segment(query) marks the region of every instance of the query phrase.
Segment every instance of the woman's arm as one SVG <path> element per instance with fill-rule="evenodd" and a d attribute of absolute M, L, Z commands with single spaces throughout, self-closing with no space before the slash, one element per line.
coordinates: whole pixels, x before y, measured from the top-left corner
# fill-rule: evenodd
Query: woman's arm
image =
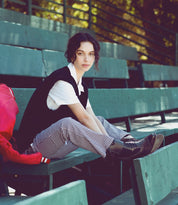
<path fill-rule="evenodd" d="M 98 133 L 105 134 L 107 133 L 103 133 L 95 119 L 91 113 L 84 109 L 84 107 L 79 103 L 75 103 L 77 104 L 72 104 L 68 105 L 69 107 L 72 111 L 79 121 L 81 123 L 90 129 L 97 132 Z"/>
<path fill-rule="evenodd" d="M 108 135 L 108 134 L 105 129 L 101 122 L 100 122 L 93 111 L 92 107 L 87 107 L 86 110 L 94 119 L 98 126 L 100 130 L 103 134 Z"/>
<path fill-rule="evenodd" d="M 93 129 L 91 130 L 98 132 L 96 133 L 106 134 L 107 136 L 107 133 L 105 129 L 95 115 L 91 107 L 89 107 L 85 110 L 83 106 L 81 105 L 83 104 L 77 103 L 75 104 L 68 105 L 69 107 L 72 111 L 79 121 L 80 122 L 84 125 L 90 129 Z"/>
<path fill-rule="evenodd" d="M 101 127 L 97 121 L 96 119 L 97 119 L 92 110 L 92 107 L 91 110 L 87 108 L 87 111 L 80 102 L 71 84 L 61 80 L 59 81 L 57 81 L 50 91 L 49 94 L 50 98 L 51 98 L 54 105 L 51 107 L 50 108 L 51 105 L 48 100 L 47 98 L 47 105 L 51 110 L 52 108 L 52 107 L 56 109 L 61 105 L 68 105 L 68 106 L 71 110 L 78 120 L 80 122 L 84 125 L 90 129 L 99 133 L 101 133 L 106 134 L 106 133 Z"/>

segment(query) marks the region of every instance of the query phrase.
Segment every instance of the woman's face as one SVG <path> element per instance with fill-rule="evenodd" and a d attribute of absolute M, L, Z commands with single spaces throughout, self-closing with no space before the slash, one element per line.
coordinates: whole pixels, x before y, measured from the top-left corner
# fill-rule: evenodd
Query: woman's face
<path fill-rule="evenodd" d="M 93 45 L 91 42 L 87 41 L 88 42 L 82 42 L 80 43 L 80 47 L 77 49 L 76 54 L 76 58 L 73 64 L 74 64 L 75 69 L 79 72 L 82 73 L 84 73 L 89 70 L 92 66 L 95 60 L 95 53 Z"/>

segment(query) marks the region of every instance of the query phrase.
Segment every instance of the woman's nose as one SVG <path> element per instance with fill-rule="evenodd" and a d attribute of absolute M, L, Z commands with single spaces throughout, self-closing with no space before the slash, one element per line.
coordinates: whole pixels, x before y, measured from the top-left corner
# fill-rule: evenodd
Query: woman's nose
<path fill-rule="evenodd" d="M 89 57 L 88 59 L 88 55 L 85 55 L 84 60 L 87 61 L 88 61 Z"/>

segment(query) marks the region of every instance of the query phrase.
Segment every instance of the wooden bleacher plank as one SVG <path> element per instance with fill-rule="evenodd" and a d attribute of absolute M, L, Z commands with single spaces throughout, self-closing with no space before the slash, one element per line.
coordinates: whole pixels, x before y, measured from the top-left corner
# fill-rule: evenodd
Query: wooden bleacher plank
<path fill-rule="evenodd" d="M 131 189 L 127 191 L 116 197 L 111 200 L 108 201 L 103 204 L 104 205 L 135 205 L 134 197 L 133 192 L 133 190 Z"/>
<path fill-rule="evenodd" d="M 44 77 L 45 73 L 44 72 L 44 67 L 42 59 L 42 55 L 40 51 L 36 50 L 19 47 L 14 46 L 4 45 L 0 44 L 0 63 L 1 67 L 0 72 L 1 75 L 12 75 L 17 76 L 17 75 L 21 76 L 25 76 Z"/>
<path fill-rule="evenodd" d="M 112 57 L 101 57 L 99 63 L 99 69 L 98 71 L 93 68 L 92 68 L 86 73 L 85 73 L 84 77 L 95 78 L 105 78 L 112 79 L 110 78 L 128 79 L 129 77 L 127 65 L 127 63 L 125 60 L 110 58 Z M 57 69 L 58 69 L 68 64 L 68 63 L 64 55 L 64 52 L 53 51 L 47 50 L 43 50 L 42 53 L 43 53 L 43 57 L 46 69 L 46 74 L 48 75 Z"/>
<path fill-rule="evenodd" d="M 137 185 L 138 185 L 139 196 L 141 204 L 148 204 L 148 205 L 157 203 L 164 198 L 174 189 L 178 187 L 178 180 L 175 179 L 178 175 L 178 162 L 177 158 L 178 142 L 174 142 L 176 143 L 171 144 L 160 149 L 156 152 L 144 157 L 145 158 L 139 158 L 134 160 L 134 166 L 136 174 Z"/>
<path fill-rule="evenodd" d="M 103 79 L 107 80 L 112 79 L 121 79 L 125 80 L 125 81 L 129 79 L 129 76 L 127 64 L 126 60 L 112 58 L 110 57 L 101 57 L 99 63 L 99 70 L 95 70 L 94 67 L 89 70 L 89 71 L 85 73 L 84 78 L 89 78 L 95 80 Z M 66 65 L 68 65 L 68 63 L 64 55 L 64 52 L 54 51 L 47 50 L 43 50 L 42 52 L 45 66 L 46 74 L 47 75 L 51 74 L 55 70 L 65 66 Z"/>
<path fill-rule="evenodd" d="M 45 67 L 45 71 L 47 76 L 51 74 L 54 71 L 65 66 L 65 65 L 69 65 L 68 64 L 66 57 L 65 59 L 64 52 L 56 51 L 47 50 L 43 50 L 42 53 Z"/>
<path fill-rule="evenodd" d="M 131 179 L 133 188 L 127 191 L 105 203 L 102 205 L 122 205 L 126 204 L 133 205 L 169 205 L 167 204 L 173 205 L 177 205 L 178 199 L 178 182 L 177 178 L 178 172 L 178 162 L 177 158 L 178 142 L 173 143 L 167 146 L 163 147 L 155 152 L 144 157 L 135 159 L 133 161 L 133 165 L 131 169 Z"/>
<path fill-rule="evenodd" d="M 42 49 L 47 49 L 61 51 L 65 51 L 69 37 L 68 36 L 66 33 L 61 33 L 53 31 L 51 31 L 43 29 L 36 28 L 28 26 L 25 26 L 28 28 L 26 29 L 27 33 L 28 45 L 30 47 Z"/>
<path fill-rule="evenodd" d="M 89 89 L 89 97 L 94 110 L 97 115 L 103 114 L 104 117 L 108 119 L 126 117 L 139 115 L 153 113 L 174 109 L 178 107 L 178 99 L 177 91 L 178 93 L 178 88 L 155 88 L 150 89 L 146 88 L 142 89 L 143 88 L 127 89 L 103 89 L 95 90 Z M 112 106 L 112 109 L 107 109 Z M 97 106 L 98 103 L 101 106 Z"/>
<path fill-rule="evenodd" d="M 141 139 L 151 134 L 157 133 L 155 134 L 162 134 L 166 137 L 173 135 L 176 135 L 174 134 L 178 133 L 178 114 L 176 113 L 169 113 L 171 114 L 166 114 L 167 122 L 165 123 L 160 123 L 160 117 L 159 115 L 140 117 L 136 118 L 132 120 L 131 119 L 132 129 L 129 133 L 137 139 Z M 118 128 L 125 130 L 127 129 L 125 124 L 122 122 L 118 122 L 120 123 L 114 123 L 115 126 L 118 126 Z M 167 139 L 165 139 L 164 144 L 166 140 Z"/>
<path fill-rule="evenodd" d="M 144 64 L 144 62 L 141 66 L 142 68 L 143 76 L 143 80 L 146 81 L 178 81 L 178 66 L 163 65 L 153 64 Z"/>
<path fill-rule="evenodd" d="M 106 42 L 100 42 L 100 48 L 101 46 L 100 55 L 102 56 L 109 57 L 113 57 L 115 58 L 129 60 L 136 61 L 140 60 L 138 58 L 138 54 L 136 48 L 134 47 L 132 47 L 124 45 L 114 43 Z"/>
<path fill-rule="evenodd" d="M 68 204 L 77 205 L 88 205 L 88 202 L 87 197 L 85 184 L 84 180 L 79 180 L 67 184 L 57 188 L 30 198 L 17 203 L 15 204 L 18 205 L 54 205 L 58 204 L 63 205 L 70 205 Z"/>
<path fill-rule="evenodd" d="M 97 116 L 98 115 L 102 115 L 107 119 L 120 118 L 140 115 L 145 114 L 153 113 L 174 109 L 178 107 L 178 101 L 176 93 L 178 92 L 178 88 L 172 88 L 166 89 L 168 88 L 154 89 L 143 89 L 138 89 L 101 89 L 97 90 L 93 89 L 89 89 L 89 95 L 90 101 Z M 15 130 L 17 130 L 19 126 L 21 120 L 25 109 L 30 98 L 34 91 L 34 89 L 24 88 L 17 88 L 13 89 L 16 97 L 17 103 L 20 108 L 20 112 L 17 116 L 17 121 L 15 126 Z M 170 130 L 171 134 L 175 133 L 175 129 L 171 129 L 171 123 L 166 130 L 163 123 L 162 125 L 157 125 L 157 128 L 154 127 L 155 130 L 165 129 L 166 131 Z M 145 123 L 146 127 L 144 132 L 146 133 L 146 129 L 150 130 L 149 129 L 149 125 Z M 112 104 L 112 109 L 108 112 L 108 108 Z M 155 96 L 151 100 L 149 98 Z M 96 106 L 99 102 L 100 106 Z M 148 104 L 149 100 L 152 103 Z M 107 99 L 104 97 L 107 96 Z M 138 101 L 139 98 L 139 103 Z"/>
<path fill-rule="evenodd" d="M 157 205 L 170 205 L 168 204 L 173 205 L 177 205 L 178 201 L 178 186 L 177 188 L 173 190 L 163 199 L 159 202 L 158 201 Z"/>
<path fill-rule="evenodd" d="M 17 131 L 19 127 L 25 110 L 30 99 L 32 95 L 35 90 L 34 88 L 13 88 L 13 90 L 16 100 L 17 104 L 19 108 L 19 112 L 16 117 L 16 121 L 15 125 L 14 130 Z"/>
<path fill-rule="evenodd" d="M 0 37 L 0 42 L 1 44 L 14 45 L 19 45 L 27 47 L 27 40 L 25 31 L 25 27 L 22 26 L 18 24 L 12 23 L 10 23 L 6 21 L 0 21 L 0 28 L 1 32 Z"/>
<path fill-rule="evenodd" d="M 30 26 L 36 28 L 44 29 L 47 30 L 52 31 L 56 31 L 62 33 L 67 33 L 69 36 L 70 37 L 74 35 L 76 33 L 81 31 L 85 32 L 89 32 L 91 35 L 95 35 L 93 31 L 89 29 L 83 28 L 76 26 L 64 23 L 58 22 L 60 21 L 56 21 L 49 19 L 43 18 L 32 15 L 28 15 L 18 12 L 15 11 L 2 8 L 0 8 L 0 21 L 7 21 L 13 23 Z"/>
<path fill-rule="evenodd" d="M 14 23 L 5 21 L 0 21 L 0 28 L 1 32 L 0 39 L 0 43 L 3 44 L 13 45 L 26 47 L 40 49 L 48 49 L 60 51 L 64 51 L 67 46 L 68 38 L 69 38 L 67 34 L 65 33 L 60 33 L 55 31 L 51 31 L 47 30 L 19 24 Z"/>
<path fill-rule="evenodd" d="M 0 197 L 0 204 L 5 205 L 11 205 L 16 204 L 16 203 L 26 199 L 30 197 L 22 196 L 9 196 L 7 197 Z"/>
<path fill-rule="evenodd" d="M 114 78 L 121 79 L 129 79 L 129 75 L 128 71 L 127 62 L 125 60 L 117 59 L 109 57 L 100 57 L 99 66 L 98 64 L 99 69 L 98 71 L 93 68 L 92 67 L 89 71 L 85 73 L 84 77 L 97 78 L 106 78 L 110 79 Z"/>
<path fill-rule="evenodd" d="M 146 88 L 124 89 L 105 89 L 95 90 L 89 89 L 89 98 L 94 111 L 97 115 L 101 115 L 107 119 L 112 119 L 125 118 L 125 122 L 127 126 L 127 131 L 132 131 L 132 125 L 130 117 L 134 117 L 141 115 L 147 115 L 165 112 L 166 111 L 170 111 L 178 107 L 177 101 L 178 102 L 177 96 L 178 88 L 174 86 L 174 88 Z M 112 106 L 112 109 L 107 109 Z M 164 122 L 161 117 L 161 122 Z M 96 105 L 100 103 L 100 106 Z"/>
<path fill-rule="evenodd" d="M 72 152 L 67 155 L 62 159 L 53 160 L 48 164 L 30 165 L 30 169 L 29 170 L 29 165 L 23 164 L 14 163 L 10 162 L 4 163 L 2 170 L 2 173 L 10 174 L 25 175 L 32 175 L 30 176 L 37 175 L 43 175 L 41 176 L 49 175 L 53 174 L 62 170 L 64 170 L 70 168 L 79 164 L 93 160 L 94 160 L 100 157 L 100 156 L 91 152 L 87 150 L 81 149 L 83 148 L 78 148 L 78 149 Z"/>

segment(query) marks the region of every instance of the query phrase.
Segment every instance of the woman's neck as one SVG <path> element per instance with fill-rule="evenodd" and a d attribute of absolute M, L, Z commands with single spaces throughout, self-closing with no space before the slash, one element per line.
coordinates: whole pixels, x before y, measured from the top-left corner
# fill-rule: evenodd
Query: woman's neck
<path fill-rule="evenodd" d="M 77 80 L 77 85 L 79 83 L 81 78 L 83 77 L 84 73 L 85 72 L 79 72 L 75 67 Z"/>

